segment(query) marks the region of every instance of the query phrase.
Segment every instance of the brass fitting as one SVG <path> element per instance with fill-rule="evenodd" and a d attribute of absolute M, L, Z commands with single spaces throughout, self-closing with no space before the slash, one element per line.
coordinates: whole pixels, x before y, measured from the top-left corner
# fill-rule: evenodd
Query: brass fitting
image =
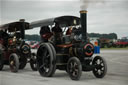
<path fill-rule="evenodd" d="M 87 13 L 89 11 L 85 10 L 81 10 L 80 13 Z"/>

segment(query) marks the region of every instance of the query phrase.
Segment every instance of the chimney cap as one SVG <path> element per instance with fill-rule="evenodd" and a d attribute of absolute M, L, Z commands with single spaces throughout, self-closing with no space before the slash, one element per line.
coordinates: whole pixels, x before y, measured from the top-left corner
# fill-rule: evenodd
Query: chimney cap
<path fill-rule="evenodd" d="M 25 19 L 21 19 L 18 21 L 22 22 L 25 22 Z"/>
<path fill-rule="evenodd" d="M 80 13 L 87 13 L 89 11 L 85 10 L 81 10 Z"/>

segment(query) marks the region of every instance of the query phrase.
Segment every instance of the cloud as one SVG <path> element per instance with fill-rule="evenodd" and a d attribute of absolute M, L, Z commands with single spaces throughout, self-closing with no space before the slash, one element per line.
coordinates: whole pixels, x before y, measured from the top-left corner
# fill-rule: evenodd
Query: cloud
<path fill-rule="evenodd" d="M 11 19 L 24 17 L 27 18 L 25 17 L 33 18 L 37 19 L 37 16 L 39 19 L 39 16 L 42 17 L 46 15 L 50 15 L 45 18 L 49 17 L 53 17 L 53 15 L 57 15 L 56 16 L 60 14 L 64 15 L 61 13 L 68 14 L 70 11 L 70 13 L 75 10 L 74 8 L 76 7 L 72 6 L 73 8 L 70 7 L 70 4 L 72 4 L 72 2 L 68 3 L 70 2 L 49 2 L 43 1 L 45 2 L 40 1 L 42 2 L 36 2 L 30 1 L 20 2 L 15 1 L 11 2 L 2 2 L 2 17 L 5 18 Z M 67 6 L 66 8 L 64 7 Z M 76 6 L 78 6 L 77 4 Z M 67 8 L 68 7 L 70 8 Z"/>
<path fill-rule="evenodd" d="M 69 0 L 63 1 L 65 0 L 60 1 L 56 0 L 26 0 L 2 0 L 0 4 L 1 7 L 0 8 L 1 13 L 0 20 L 2 24 L 14 21 L 16 21 L 23 18 L 27 21 L 29 22 L 38 20 L 43 19 L 59 16 L 64 15 L 71 15 L 78 16 L 79 18 L 80 14 L 79 13 L 81 4 L 80 0 Z M 127 30 L 128 25 L 128 21 L 127 17 L 128 13 L 127 8 L 128 10 L 128 1 L 126 0 L 104 0 L 104 3 L 99 4 L 100 2 L 97 4 L 93 3 L 93 5 L 89 5 L 88 10 L 87 8 L 88 12 L 88 32 L 94 32 L 107 33 L 114 32 L 116 33 L 121 37 L 125 35 L 127 36 L 128 34 L 126 30 Z M 33 30 L 25 32 L 29 34 L 32 33 L 36 34 L 40 33 L 36 31 L 40 30 L 35 29 Z"/>

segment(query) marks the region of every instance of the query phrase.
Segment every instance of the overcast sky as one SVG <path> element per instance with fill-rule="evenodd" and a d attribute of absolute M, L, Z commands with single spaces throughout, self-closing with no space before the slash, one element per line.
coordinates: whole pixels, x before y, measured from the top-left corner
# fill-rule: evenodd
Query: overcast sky
<path fill-rule="evenodd" d="M 24 19 L 29 22 L 55 17 L 65 15 L 69 15 L 80 16 L 79 12 L 81 9 L 81 7 L 88 10 L 88 32 L 91 33 L 91 32 L 98 33 L 117 33 L 119 38 L 121 37 L 128 36 L 128 0 L 90 0 L 92 1 L 86 0 L 0 0 L 0 24 L 4 24 L 10 22 L 17 21 L 20 19 Z M 28 34 L 37 34 L 39 33 L 39 29 L 34 29 L 30 31 L 25 32 Z"/>

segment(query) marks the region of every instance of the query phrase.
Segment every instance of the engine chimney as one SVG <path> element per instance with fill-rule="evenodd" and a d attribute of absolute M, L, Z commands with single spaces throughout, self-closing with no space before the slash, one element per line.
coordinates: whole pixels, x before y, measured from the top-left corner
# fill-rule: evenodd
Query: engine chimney
<path fill-rule="evenodd" d="M 83 41 L 87 42 L 87 11 L 85 10 L 81 10 L 80 13 L 81 26 L 82 37 Z"/>

